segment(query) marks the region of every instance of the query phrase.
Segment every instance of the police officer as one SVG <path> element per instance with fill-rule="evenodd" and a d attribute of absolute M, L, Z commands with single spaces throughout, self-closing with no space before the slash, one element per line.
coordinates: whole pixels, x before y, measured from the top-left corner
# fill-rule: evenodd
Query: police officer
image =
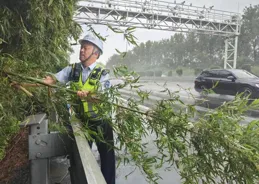
<path fill-rule="evenodd" d="M 109 145 L 102 141 L 98 141 L 94 136 L 96 143 L 100 156 L 101 162 L 101 170 L 105 179 L 108 184 L 115 184 L 115 156 L 114 151 L 111 146 L 114 146 L 113 138 L 113 134 L 112 127 L 104 120 L 99 118 L 97 110 L 95 107 L 93 102 L 84 101 L 84 97 L 86 97 L 89 93 L 93 93 L 101 88 L 103 90 L 110 87 L 109 77 L 108 72 L 96 63 L 96 62 L 99 57 L 103 52 L 103 44 L 101 40 L 95 36 L 88 34 L 83 39 L 79 40 L 81 46 L 79 58 L 81 63 L 66 67 L 56 74 L 55 75 L 55 80 L 54 77 L 48 76 L 43 81 L 48 84 L 53 84 L 57 81 L 65 84 L 69 82 L 72 89 L 76 91 L 79 98 L 75 101 L 80 104 L 75 108 L 77 114 L 83 122 L 87 124 L 90 129 L 97 132 L 97 129 L 101 128 L 105 142 L 109 142 Z M 92 146 L 91 142 L 88 143 Z"/>

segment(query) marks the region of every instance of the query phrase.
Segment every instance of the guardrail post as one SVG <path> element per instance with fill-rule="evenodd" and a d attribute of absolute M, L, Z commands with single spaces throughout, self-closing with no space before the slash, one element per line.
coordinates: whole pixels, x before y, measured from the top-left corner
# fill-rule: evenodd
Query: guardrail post
<path fill-rule="evenodd" d="M 49 177 L 49 158 L 59 156 L 68 155 L 70 150 L 71 140 L 67 135 L 61 134 L 58 132 L 53 132 L 49 133 L 48 126 L 48 120 L 46 114 L 39 114 L 35 115 L 30 115 L 20 126 L 29 126 L 29 153 L 31 180 L 31 184 L 50 184 Z"/>
<path fill-rule="evenodd" d="M 37 159 L 30 159 L 30 162 L 31 184 L 49 184 L 49 171 L 48 173 L 49 167 L 49 159 L 47 158 L 41 158 L 42 155 L 43 154 L 39 152 L 34 155 Z M 30 137 L 36 138 L 37 135 L 42 134 L 48 134 L 48 121 L 46 118 L 46 114 L 39 114 L 37 115 L 29 116 L 23 123 L 22 125 L 27 126 L 29 126 L 29 155 L 30 153 L 31 146 L 30 141 Z M 45 142 L 41 142 L 40 138 L 35 143 L 39 145 L 42 144 L 46 144 Z"/>

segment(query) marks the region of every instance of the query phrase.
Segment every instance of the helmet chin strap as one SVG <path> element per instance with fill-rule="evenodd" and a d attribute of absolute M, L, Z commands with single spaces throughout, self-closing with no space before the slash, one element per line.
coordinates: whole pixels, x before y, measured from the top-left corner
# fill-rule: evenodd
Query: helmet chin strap
<path fill-rule="evenodd" d="M 92 54 L 83 61 L 86 62 L 91 58 L 91 57 L 94 53 L 90 53 Z"/>
<path fill-rule="evenodd" d="M 82 62 L 84 63 L 88 61 L 91 57 L 94 53 L 95 55 L 95 53 L 94 49 L 95 51 L 95 47 L 89 57 L 88 57 Z"/>

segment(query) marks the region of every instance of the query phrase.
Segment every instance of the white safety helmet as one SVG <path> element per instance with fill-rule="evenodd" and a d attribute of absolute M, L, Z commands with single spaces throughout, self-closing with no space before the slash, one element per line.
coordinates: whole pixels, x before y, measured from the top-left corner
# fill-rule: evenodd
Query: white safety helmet
<path fill-rule="evenodd" d="M 103 51 L 103 42 L 96 36 L 89 34 L 87 34 L 84 38 L 79 40 L 79 42 L 81 45 L 83 41 L 87 41 L 95 45 L 101 52 L 102 55 Z"/>

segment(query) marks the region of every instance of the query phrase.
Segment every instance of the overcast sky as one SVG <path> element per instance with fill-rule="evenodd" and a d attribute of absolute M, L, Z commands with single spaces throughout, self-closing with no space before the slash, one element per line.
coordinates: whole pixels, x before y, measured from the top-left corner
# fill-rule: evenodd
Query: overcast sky
<path fill-rule="evenodd" d="M 106 63 L 109 57 L 110 57 L 117 52 L 115 50 L 116 48 L 121 51 L 125 51 L 130 49 L 133 47 L 131 46 L 127 46 L 127 44 L 124 40 L 122 36 L 123 35 L 116 34 L 109 30 L 108 30 L 106 26 L 98 25 L 94 25 L 96 26 L 93 26 L 97 32 L 98 32 L 103 36 L 108 36 L 106 41 L 104 44 L 104 53 L 99 59 L 102 63 Z M 213 6 L 214 6 L 214 9 L 242 13 L 244 8 L 246 7 L 246 6 L 259 4 L 259 0 L 188 0 L 190 1 L 186 1 L 186 4 L 192 3 L 193 6 L 198 6 L 202 7 L 205 5 L 206 7 Z M 137 38 L 138 39 L 138 43 L 145 42 L 149 40 L 152 41 L 157 41 L 170 38 L 174 33 L 175 32 L 163 31 L 153 30 L 141 29 L 137 29 L 134 34 Z M 75 46 L 74 49 L 75 52 L 71 55 L 71 62 L 78 62 L 79 48 L 79 46 Z M 168 0 L 166 1 L 172 2 L 175 0 Z M 83 30 L 86 30 L 85 26 L 84 28 L 83 26 Z M 183 2 L 178 0 L 177 2 Z"/>

